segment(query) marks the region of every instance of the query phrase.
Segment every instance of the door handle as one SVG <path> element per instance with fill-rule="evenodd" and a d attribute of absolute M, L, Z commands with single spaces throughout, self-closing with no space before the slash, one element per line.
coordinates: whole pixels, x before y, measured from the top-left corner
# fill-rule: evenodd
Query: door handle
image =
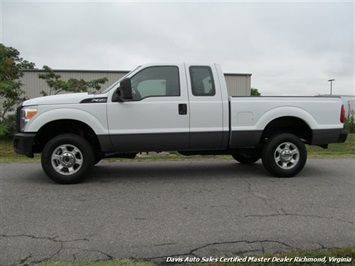
<path fill-rule="evenodd" d="M 187 104 L 179 104 L 178 107 L 178 111 L 179 115 L 187 115 Z"/>

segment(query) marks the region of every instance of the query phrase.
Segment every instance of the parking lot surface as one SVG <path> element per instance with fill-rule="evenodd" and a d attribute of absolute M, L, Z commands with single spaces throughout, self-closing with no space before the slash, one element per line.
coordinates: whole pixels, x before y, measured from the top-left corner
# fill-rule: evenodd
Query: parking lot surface
<path fill-rule="evenodd" d="M 214 160 L 102 162 L 95 167 L 86 182 L 76 185 L 57 185 L 50 181 L 37 163 L 18 163 L 0 164 L 0 204 L 1 218 L 0 241 L 0 265 L 14 265 L 20 263 L 38 262 L 50 259 L 71 261 L 106 260 L 117 258 L 132 258 L 152 260 L 158 262 L 166 262 L 167 257 L 192 256 L 198 257 L 244 255 L 281 252 L 300 249 L 316 249 L 355 246 L 355 159 L 309 159 L 305 168 L 297 177 L 284 179 L 270 177 L 260 162 L 247 166 L 239 164 L 232 160 Z"/>

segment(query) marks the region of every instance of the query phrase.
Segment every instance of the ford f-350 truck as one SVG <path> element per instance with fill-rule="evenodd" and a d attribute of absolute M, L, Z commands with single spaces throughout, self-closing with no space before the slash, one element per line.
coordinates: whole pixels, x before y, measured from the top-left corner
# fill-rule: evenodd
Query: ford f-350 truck
<path fill-rule="evenodd" d="M 14 145 L 17 153 L 32 157 L 37 153 L 42 153 L 41 158 L 42 167 L 49 178 L 58 183 L 77 183 L 83 180 L 91 168 L 103 158 L 111 157 L 134 158 L 138 152 L 158 151 L 177 151 L 183 155 L 210 154 L 231 154 L 239 163 L 252 164 L 261 158 L 266 171 L 277 177 L 292 177 L 299 173 L 306 163 L 307 155 L 305 144 L 317 145 L 327 149 L 328 143 L 340 143 L 346 141 L 347 133 L 343 128 L 345 113 L 341 99 L 337 97 L 229 97 L 224 76 L 220 66 L 216 64 L 205 65 L 182 64 L 152 64 L 140 66 L 99 94 L 80 93 L 50 96 L 32 99 L 23 102 L 17 109 L 17 133 L 14 139 Z"/>

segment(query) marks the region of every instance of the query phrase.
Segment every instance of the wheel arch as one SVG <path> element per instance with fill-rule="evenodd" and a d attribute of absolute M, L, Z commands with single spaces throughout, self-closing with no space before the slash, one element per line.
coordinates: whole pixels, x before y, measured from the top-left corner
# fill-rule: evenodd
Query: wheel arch
<path fill-rule="evenodd" d="M 310 126 L 302 119 L 298 117 L 292 116 L 283 116 L 274 119 L 268 123 L 263 131 L 262 135 L 262 139 L 267 139 L 275 135 L 282 133 L 288 133 L 293 134 L 308 143 L 311 143 L 313 134 L 312 135 L 312 130 Z"/>
<path fill-rule="evenodd" d="M 49 140 L 59 135 L 63 134 L 72 133 L 77 135 L 87 140 L 92 146 L 96 154 L 101 154 L 101 148 L 99 140 L 94 130 L 90 126 L 83 122 L 73 119 L 58 119 L 60 120 L 55 120 L 47 123 L 40 128 L 35 137 L 34 142 L 34 153 L 40 153 Z"/>

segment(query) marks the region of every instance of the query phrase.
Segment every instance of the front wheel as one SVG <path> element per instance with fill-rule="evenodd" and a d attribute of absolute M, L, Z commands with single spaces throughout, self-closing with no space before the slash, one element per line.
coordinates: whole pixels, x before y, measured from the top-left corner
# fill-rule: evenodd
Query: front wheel
<path fill-rule="evenodd" d="M 47 176 L 55 182 L 62 184 L 72 184 L 81 182 L 85 177 L 85 176 L 94 164 L 95 156 L 91 146 L 86 139 L 74 134 L 64 134 L 55 137 L 46 144 L 43 150 L 41 159 L 42 167 Z"/>
<path fill-rule="evenodd" d="M 292 177 L 296 175 L 304 168 L 307 158 L 307 152 L 304 143 L 296 136 L 292 134 L 285 133 L 283 134 L 275 135 L 268 140 L 265 145 L 262 152 L 262 161 L 265 168 L 268 171 L 273 175 L 277 177 Z"/>

